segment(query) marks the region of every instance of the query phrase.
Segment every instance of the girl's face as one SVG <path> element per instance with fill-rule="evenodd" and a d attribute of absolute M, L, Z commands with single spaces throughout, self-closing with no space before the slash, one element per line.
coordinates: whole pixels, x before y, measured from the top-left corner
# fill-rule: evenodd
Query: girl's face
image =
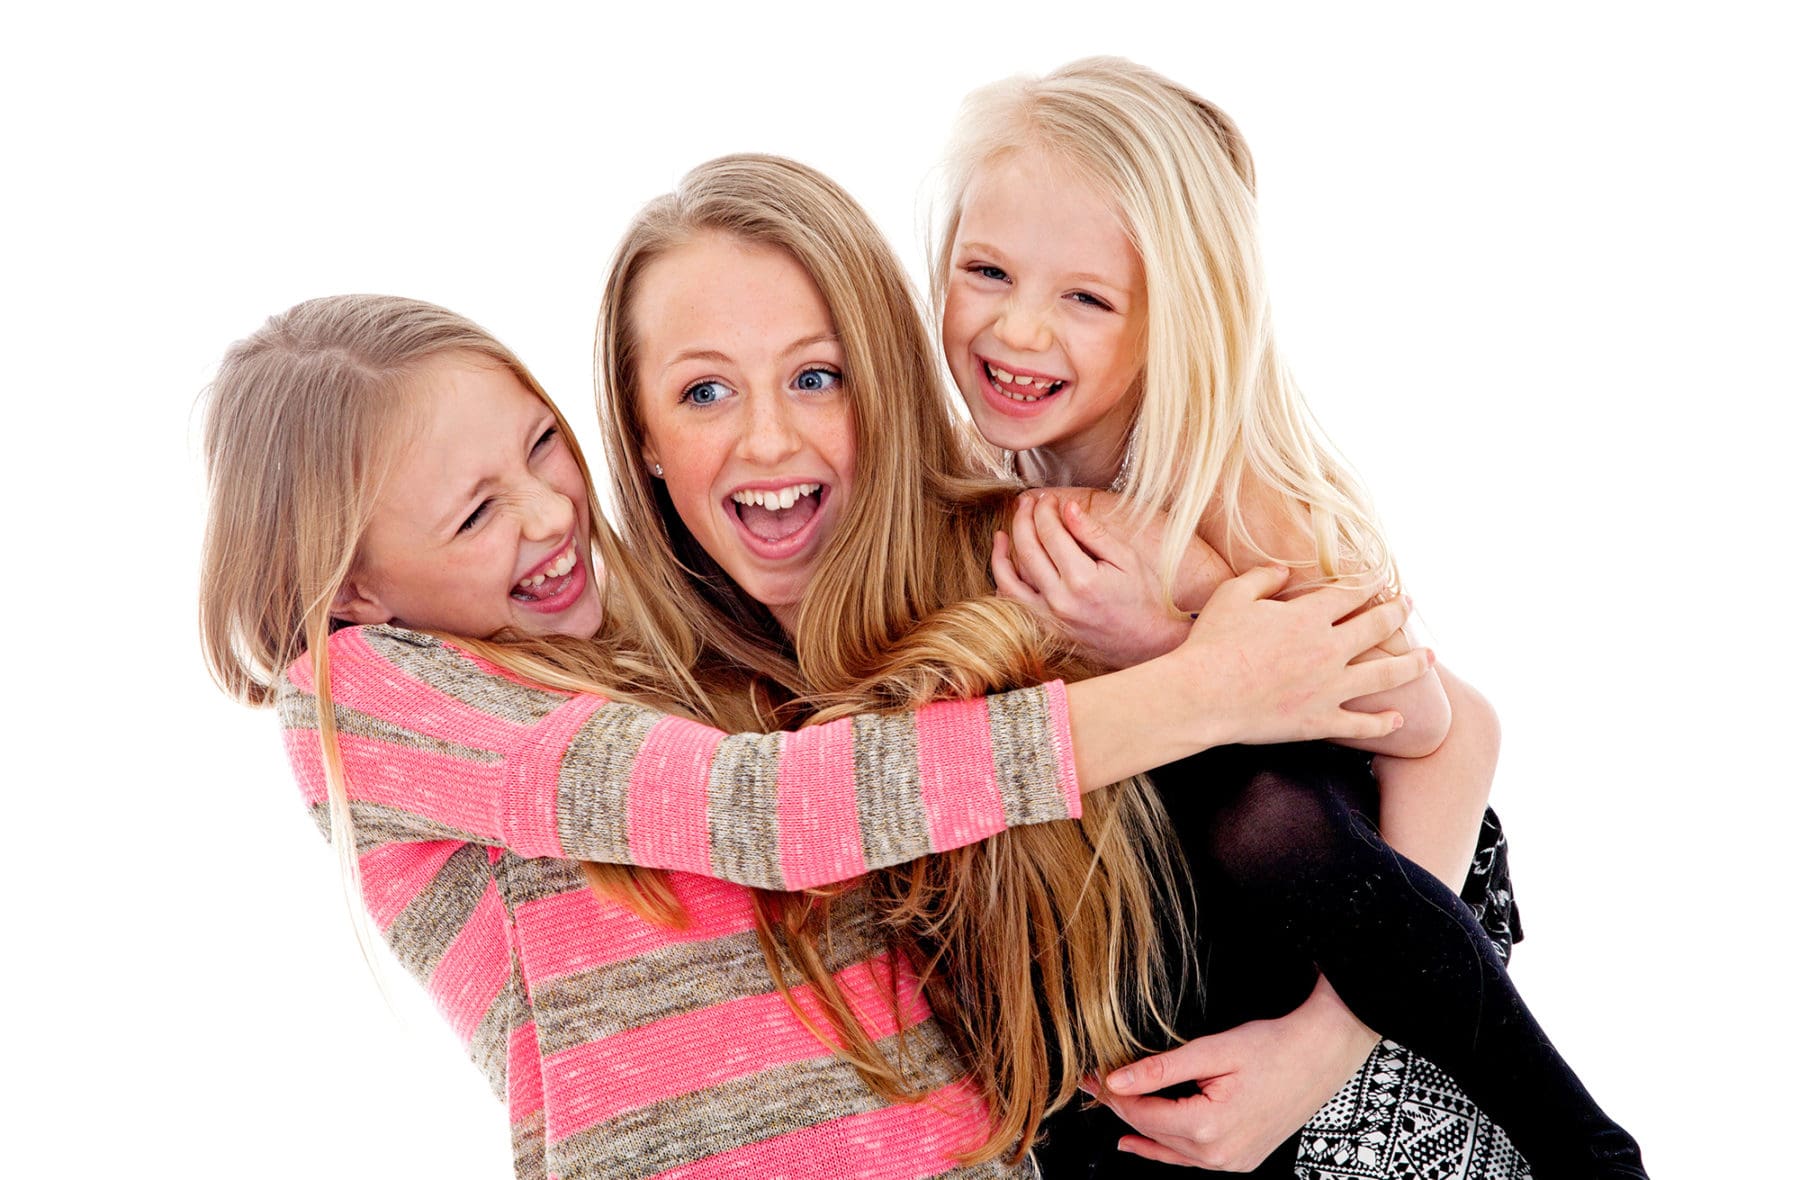
<path fill-rule="evenodd" d="M 391 622 L 482 638 L 507 628 L 526 633 L 591 636 L 600 628 L 602 610 L 589 539 L 588 491 L 581 469 L 547 406 L 502 366 L 474 352 L 454 352 L 430 360 L 413 382 L 420 414 L 409 421 L 415 432 L 389 473 L 362 543 L 353 573 L 334 601 L 333 615 L 357 623 Z"/>
<path fill-rule="evenodd" d="M 1142 263 L 1110 201 L 1049 156 L 1033 149 L 1009 153 L 978 168 L 967 191 L 952 246 L 942 330 L 946 359 L 978 429 L 989 442 L 1010 451 L 1050 448 L 1088 482 L 1106 483 L 1113 477 L 1137 409 L 1137 381 L 1143 360 L 1146 294 Z"/>
<path fill-rule="evenodd" d="M 636 351 L 635 385 L 648 465 L 661 470 L 672 503 L 691 534 L 742 590 L 764 605 L 790 630 L 798 603 L 836 526 L 855 474 L 855 442 L 851 407 L 843 386 L 844 355 L 825 301 L 806 270 L 785 251 L 710 232 L 658 257 L 641 273 L 628 310 Z"/>

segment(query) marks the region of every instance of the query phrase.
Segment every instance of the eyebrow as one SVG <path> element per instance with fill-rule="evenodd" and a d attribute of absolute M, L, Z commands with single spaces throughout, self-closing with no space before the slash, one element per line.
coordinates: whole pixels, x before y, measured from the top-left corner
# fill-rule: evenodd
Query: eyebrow
<path fill-rule="evenodd" d="M 492 476 L 484 476 L 471 485 L 468 491 L 453 502 L 454 506 L 438 520 L 436 528 L 439 532 L 451 531 L 451 525 L 459 526 L 473 509 L 470 505 L 479 503 L 496 481 Z M 528 451 L 545 429 L 556 426 L 556 421 L 546 406 L 541 414 L 530 419 L 531 425 L 526 435 L 525 444 Z"/>
<path fill-rule="evenodd" d="M 733 358 L 715 349 L 691 348 L 680 351 L 663 366 L 664 372 L 684 362 L 698 360 L 721 364 L 731 364 Z M 814 345 L 828 342 L 839 343 L 839 335 L 833 330 L 801 338 L 786 346 L 779 355 L 785 357 Z"/>

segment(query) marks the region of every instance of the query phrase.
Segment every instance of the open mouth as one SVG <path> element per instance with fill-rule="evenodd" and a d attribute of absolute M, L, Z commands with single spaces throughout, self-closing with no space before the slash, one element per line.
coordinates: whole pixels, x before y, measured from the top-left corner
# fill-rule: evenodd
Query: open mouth
<path fill-rule="evenodd" d="M 1009 400 L 1025 404 L 1035 403 L 1055 395 L 1065 387 L 1066 381 L 1039 375 L 1013 373 L 984 360 L 981 364 L 991 388 L 999 395 Z"/>
<path fill-rule="evenodd" d="M 730 493 L 729 502 L 739 522 L 748 534 L 767 545 L 778 545 L 795 537 L 814 519 L 822 502 L 824 487 L 818 483 L 797 483 L 777 489 L 744 489 Z"/>
<path fill-rule="evenodd" d="M 509 595 L 516 601 L 536 606 L 553 605 L 575 588 L 583 572 L 580 567 L 575 545 L 571 543 L 547 565 L 540 568 L 538 573 L 515 584 Z"/>

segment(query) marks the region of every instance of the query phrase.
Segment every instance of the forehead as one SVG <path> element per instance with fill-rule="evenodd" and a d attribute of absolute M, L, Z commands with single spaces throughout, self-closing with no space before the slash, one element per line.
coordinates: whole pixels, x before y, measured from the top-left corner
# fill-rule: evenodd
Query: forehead
<path fill-rule="evenodd" d="M 1115 202 L 1065 161 L 1036 147 L 1011 151 L 985 161 L 975 169 L 966 190 L 957 229 L 958 239 L 1014 249 L 1075 265 L 1101 254 L 1118 263 L 1135 263 L 1137 256 Z"/>
<path fill-rule="evenodd" d="M 477 353 L 455 352 L 432 358 L 417 369 L 405 387 L 405 414 L 399 426 L 406 440 L 396 461 L 399 472 L 422 478 L 480 478 L 485 468 L 514 455 L 521 434 L 550 412 L 548 406 L 501 363 Z"/>
<path fill-rule="evenodd" d="M 831 330 L 833 324 L 826 301 L 808 272 L 787 250 L 709 231 L 660 255 L 644 269 L 635 285 L 629 310 L 642 364 L 659 367 L 673 354 L 689 348 L 752 353 Z"/>

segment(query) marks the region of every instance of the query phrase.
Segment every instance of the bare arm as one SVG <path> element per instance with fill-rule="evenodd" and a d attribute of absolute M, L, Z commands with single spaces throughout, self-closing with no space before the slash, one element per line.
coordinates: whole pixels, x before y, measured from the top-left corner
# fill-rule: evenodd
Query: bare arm
<path fill-rule="evenodd" d="M 1469 870 L 1497 763 L 1500 738 L 1498 717 L 1491 705 L 1466 683 L 1439 665 L 1436 669 L 1455 718 L 1444 741 L 1428 757 L 1376 757 L 1375 767 L 1381 793 L 1379 827 L 1390 846 L 1432 873 L 1454 892 L 1460 892 Z"/>

